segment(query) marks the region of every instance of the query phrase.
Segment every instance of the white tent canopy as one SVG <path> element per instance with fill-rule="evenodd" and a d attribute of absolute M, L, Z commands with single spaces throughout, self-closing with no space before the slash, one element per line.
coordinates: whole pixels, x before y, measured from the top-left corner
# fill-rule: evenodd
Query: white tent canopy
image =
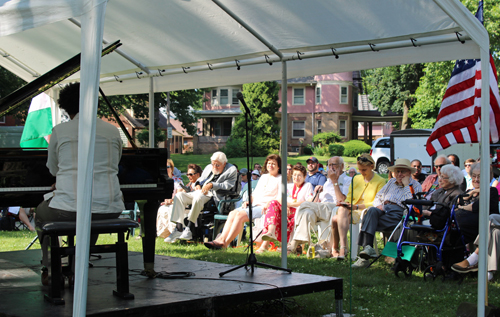
<path fill-rule="evenodd" d="M 28 82 L 82 51 L 82 70 L 66 81 L 81 80 L 78 192 L 77 210 L 90 211 L 91 183 L 98 85 L 109 95 L 159 92 L 281 79 L 285 87 L 287 78 L 348 71 L 402 64 L 471 58 L 487 60 L 489 45 L 488 34 L 482 26 L 458 0 L 254 0 L 250 1 L 232 0 L 146 0 L 0 0 L 0 64 Z M 77 271 L 75 287 L 74 315 L 85 315 L 87 269 L 85 264 L 88 248 L 90 213 L 79 212 L 77 222 Z M 483 63 L 482 117 L 488 117 L 488 63 Z M 98 58 L 102 43 L 120 40 L 123 44 L 119 51 L 102 58 Z M 486 206 L 488 191 L 482 190 L 481 195 L 481 210 L 484 220 L 480 227 L 480 232 L 487 232 Z M 484 288 L 478 297 L 478 314 L 484 314 Z M 482 119 L 482 139 L 488 139 L 489 121 Z M 480 261 L 480 279 L 485 280 L 486 263 L 485 256 Z M 485 163 L 480 172 L 487 176 L 488 168 Z M 481 180 L 482 189 L 487 187 L 487 177 Z M 488 150 L 485 146 L 481 154 L 486 159 Z M 286 118 L 281 126 L 286 135 Z M 486 245 L 486 235 L 482 235 L 482 246 Z M 282 110 L 286 113 L 286 93 Z M 283 144 L 285 156 L 287 146 Z"/>
<path fill-rule="evenodd" d="M 339 72 L 410 63 L 449 60 L 474 57 L 479 58 L 478 43 L 488 37 L 483 28 L 458 1 L 334 0 L 302 1 L 275 0 L 271 1 L 254 1 L 220 0 L 223 4 L 289 60 L 297 60 L 288 64 L 288 78 L 301 76 Z M 109 95 L 118 94 L 149 93 L 149 81 L 137 78 L 149 75 L 155 76 L 154 91 L 162 91 L 209 87 L 231 83 L 236 84 L 281 79 L 281 68 L 279 64 L 267 65 L 265 55 L 275 61 L 280 61 L 278 56 L 213 2 L 204 0 L 178 1 L 149 0 L 145 2 L 133 0 L 111 0 L 107 5 L 104 26 L 104 40 L 110 42 L 122 40 L 121 55 L 114 53 L 103 58 L 101 70 L 102 89 Z M 6 1 L 0 9 L 2 23 L 0 27 L 0 53 L 9 57 L 0 59 L 0 65 L 29 82 L 36 76 L 44 73 L 81 51 L 80 40 L 81 33 L 78 1 L 58 0 L 34 1 Z M 331 55 L 323 58 L 305 59 L 317 52 Z M 462 44 L 458 41 L 456 33 L 473 40 Z M 77 73 L 66 81 L 77 80 L 81 74 Z M 235 59 L 240 61 L 241 69 L 237 72 Z M 335 59 L 332 47 L 341 58 Z M 298 60 L 297 51 L 305 54 Z M 217 71 L 217 66 L 230 68 Z M 412 37 L 415 44 L 423 46 L 413 48 Z M 371 51 L 370 43 L 374 45 L 375 52 Z M 210 71 L 207 63 L 211 64 L 214 71 Z"/>

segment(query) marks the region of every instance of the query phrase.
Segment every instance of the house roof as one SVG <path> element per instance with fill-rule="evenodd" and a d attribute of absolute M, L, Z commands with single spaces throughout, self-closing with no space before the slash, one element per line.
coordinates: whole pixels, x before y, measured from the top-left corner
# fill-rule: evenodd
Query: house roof
<path fill-rule="evenodd" d="M 287 83 L 292 84 L 296 84 L 309 83 L 307 84 L 313 83 L 317 83 L 314 76 L 308 76 L 306 77 L 302 77 L 287 79 Z M 281 80 L 277 80 L 277 81 L 280 85 L 282 81 Z"/>
<path fill-rule="evenodd" d="M 370 122 L 381 121 L 390 122 L 399 121 L 402 119 L 402 115 L 391 111 L 387 111 L 383 117 L 381 113 L 374 105 L 369 102 L 369 95 L 363 95 L 359 94 L 358 97 L 358 109 L 353 112 L 352 116 L 352 120 L 357 121 L 366 121 Z"/>

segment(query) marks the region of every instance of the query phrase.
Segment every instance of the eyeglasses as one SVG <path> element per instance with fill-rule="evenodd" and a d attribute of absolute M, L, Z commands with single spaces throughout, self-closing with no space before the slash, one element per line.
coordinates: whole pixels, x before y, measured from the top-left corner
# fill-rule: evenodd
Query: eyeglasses
<path fill-rule="evenodd" d="M 446 177 L 440 176 L 440 179 L 445 180 L 449 180 L 449 177 Z"/>
<path fill-rule="evenodd" d="M 287 171 L 291 171 L 292 169 L 291 168 L 287 168 Z"/>
<path fill-rule="evenodd" d="M 341 164 L 336 163 L 338 164 L 331 163 L 327 165 L 330 166 L 338 166 Z"/>
<path fill-rule="evenodd" d="M 198 173 L 188 173 L 185 175 L 189 176 L 193 176 L 197 174 Z"/>
<path fill-rule="evenodd" d="M 435 165 L 436 170 L 438 168 L 440 169 L 444 166 L 448 164 L 446 164 L 443 164 L 439 165 Z"/>
<path fill-rule="evenodd" d="M 168 168 L 171 168 L 171 166 L 169 165 L 165 166 Z"/>
<path fill-rule="evenodd" d="M 393 173 L 396 174 L 404 174 L 410 171 L 406 170 L 394 170 Z"/>
<path fill-rule="evenodd" d="M 480 179 L 480 175 L 478 174 L 472 174 L 471 177 L 471 179 Z"/>

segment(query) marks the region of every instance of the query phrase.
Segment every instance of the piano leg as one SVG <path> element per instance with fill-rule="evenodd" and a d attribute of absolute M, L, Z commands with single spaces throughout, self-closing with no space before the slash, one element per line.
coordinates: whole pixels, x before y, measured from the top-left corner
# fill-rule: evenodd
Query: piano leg
<path fill-rule="evenodd" d="M 144 210 L 141 214 L 143 225 L 144 230 L 142 239 L 143 251 L 144 271 L 148 277 L 155 277 L 156 273 L 154 270 L 155 248 L 156 232 L 156 224 L 157 212 L 160 205 L 160 202 L 156 200 L 148 200 L 144 206 Z"/>

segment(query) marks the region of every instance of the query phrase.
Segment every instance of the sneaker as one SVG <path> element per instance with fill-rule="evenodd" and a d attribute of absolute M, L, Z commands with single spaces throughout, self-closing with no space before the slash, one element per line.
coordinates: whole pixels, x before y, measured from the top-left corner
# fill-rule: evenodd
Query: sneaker
<path fill-rule="evenodd" d="M 358 260 L 350 267 L 355 268 L 367 268 L 370 263 L 370 261 L 362 258 L 358 258 Z"/>
<path fill-rule="evenodd" d="M 168 237 L 164 239 L 164 242 L 169 243 L 173 243 L 177 241 L 181 235 L 182 233 L 180 232 L 176 229 L 174 229 L 174 230 Z"/>
<path fill-rule="evenodd" d="M 181 235 L 180 234 L 179 239 L 184 240 L 190 240 L 192 239 L 192 235 L 191 231 L 189 227 L 186 227 L 183 231 Z"/>
<path fill-rule="evenodd" d="M 376 252 L 372 246 L 366 245 L 363 250 L 363 251 L 360 252 L 359 257 L 364 259 L 368 260 L 372 258 L 376 258 L 378 256 Z"/>

